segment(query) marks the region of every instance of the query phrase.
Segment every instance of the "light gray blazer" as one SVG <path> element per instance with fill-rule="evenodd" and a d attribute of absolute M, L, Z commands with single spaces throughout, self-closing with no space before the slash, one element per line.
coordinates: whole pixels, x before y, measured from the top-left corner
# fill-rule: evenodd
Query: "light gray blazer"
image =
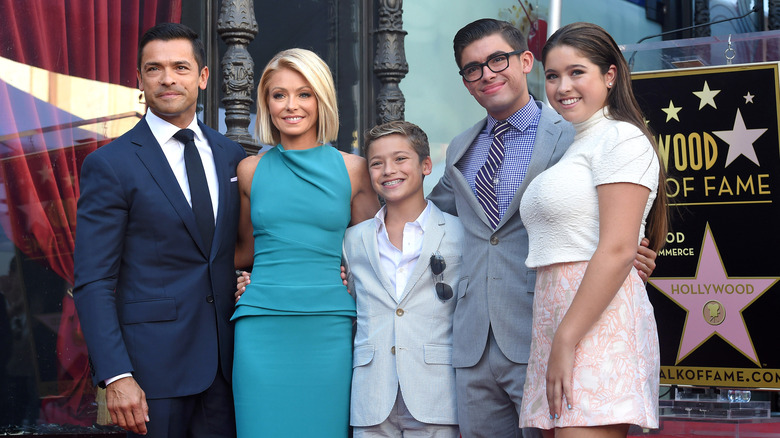
<path fill-rule="evenodd" d="M 455 374 L 452 365 L 452 319 L 457 297 L 466 286 L 468 278 L 461 275 L 461 242 L 464 232 L 459 220 L 455 217 L 441 212 L 434 204 L 424 227 L 424 235 L 421 253 L 400 300 L 380 264 L 374 219 L 370 219 L 347 229 L 344 241 L 344 261 L 348 274 L 349 290 L 355 294 L 357 306 L 357 330 L 354 342 L 353 371 L 351 394 L 351 425 L 364 427 L 379 424 L 387 418 L 394 404 L 399 386 L 409 411 L 418 421 L 436 424 L 457 424 L 455 385 Z M 430 267 L 430 257 L 437 249 L 445 259 L 446 265 L 442 280 L 453 288 L 454 296 L 444 303 L 438 300 Z"/>
<path fill-rule="evenodd" d="M 464 275 L 470 278 L 468 288 L 460 290 L 454 320 L 454 339 L 453 364 L 456 368 L 474 366 L 482 356 L 491 326 L 498 345 L 505 356 L 515 363 L 527 363 L 530 353 L 533 293 L 537 272 L 526 268 L 525 263 L 528 253 L 528 236 L 518 211 L 521 198 L 529 182 L 544 170 L 558 161 L 573 140 L 574 128 L 550 108 L 537 101 L 542 111 L 531 160 L 524 180 L 515 194 L 506 213 L 495 231 L 491 228 L 482 208 L 464 176 L 455 166 L 485 126 L 486 118 L 452 140 L 447 150 L 445 173 L 428 198 L 442 210 L 458 216 L 465 230 L 463 243 Z"/>

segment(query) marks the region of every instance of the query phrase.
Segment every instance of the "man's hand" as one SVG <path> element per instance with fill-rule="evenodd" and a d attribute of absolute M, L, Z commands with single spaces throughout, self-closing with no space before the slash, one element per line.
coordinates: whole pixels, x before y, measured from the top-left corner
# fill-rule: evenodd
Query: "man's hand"
<path fill-rule="evenodd" d="M 643 238 L 638 249 L 636 258 L 634 262 L 634 266 L 638 271 L 640 278 L 646 283 L 656 267 L 655 261 L 657 257 L 657 253 L 648 248 L 649 244 L 649 240 L 647 238 Z"/>
<path fill-rule="evenodd" d="M 246 271 L 241 271 L 241 275 L 237 277 L 237 290 L 234 295 L 235 297 L 235 302 L 237 303 L 240 297 L 245 291 L 247 286 L 250 282 L 250 274 Z"/>
<path fill-rule="evenodd" d="M 142 390 L 133 377 L 125 377 L 110 383 L 106 388 L 106 398 L 107 408 L 113 422 L 124 429 L 136 434 L 145 435 L 147 432 L 146 422 L 150 421 L 148 413 L 148 407 L 144 391 Z"/>

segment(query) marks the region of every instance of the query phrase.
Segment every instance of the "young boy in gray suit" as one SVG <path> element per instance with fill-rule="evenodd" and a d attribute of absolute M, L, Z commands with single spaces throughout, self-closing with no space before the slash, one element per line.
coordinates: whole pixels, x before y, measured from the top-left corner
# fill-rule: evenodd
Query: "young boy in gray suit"
<path fill-rule="evenodd" d="M 375 217 L 347 229 L 344 241 L 344 258 L 349 290 L 354 294 L 357 304 L 357 333 L 354 341 L 351 419 L 355 438 L 387 436 L 458 437 L 455 373 L 452 367 L 452 338 L 453 316 L 459 292 L 465 291 L 467 279 L 461 276 L 461 240 L 464 232 L 458 218 L 443 212 L 424 198 L 423 177 L 430 174 L 432 166 L 426 134 L 416 125 L 403 121 L 395 121 L 374 127 L 368 132 L 363 146 L 373 188 L 386 202 Z"/>

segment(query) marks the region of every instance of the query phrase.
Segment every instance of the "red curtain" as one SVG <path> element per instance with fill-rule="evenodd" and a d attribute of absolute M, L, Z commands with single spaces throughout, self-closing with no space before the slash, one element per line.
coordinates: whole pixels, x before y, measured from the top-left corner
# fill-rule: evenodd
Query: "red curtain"
<path fill-rule="evenodd" d="M 69 283 L 73 283 L 73 254 L 80 167 L 86 155 L 112 139 L 78 127 L 85 122 L 62 110 L 0 80 L 0 219 L 4 232 L 28 258 L 39 260 Z M 0 57 L 53 72 L 135 88 L 137 46 L 140 34 L 158 22 L 179 22 L 181 17 L 181 0 L 67 0 L 0 0 Z M 66 295 L 63 299 L 63 313 L 57 341 L 61 393 L 43 405 L 44 421 L 89 425 L 94 418 L 84 417 L 84 409 L 93 402 L 85 348 L 80 337 L 80 329 L 71 298 Z M 106 99 L 104 95 L 84 95 L 83 100 Z M 49 82 L 49 95 L 55 95 L 52 86 L 57 82 Z M 107 119 L 118 116 L 106 113 Z"/>
<path fill-rule="evenodd" d="M 136 87 L 136 57 L 138 40 L 145 30 L 159 22 L 180 22 L 182 0 L 68 0 L 62 1 L 40 0 L 0 0 L 0 42 L 0 56 L 49 71 L 131 87 Z"/>
<path fill-rule="evenodd" d="M 33 257 L 43 256 L 51 268 L 71 284 L 73 280 L 72 252 L 75 227 L 75 201 L 78 196 L 78 175 L 83 157 L 99 146 L 103 138 L 83 138 L 85 133 L 73 129 L 73 117 L 54 107 L 37 104 L 32 96 L 15 93 L 3 81 L 0 85 L 0 112 L 3 116 L 0 127 L 2 174 L 6 189 L 9 218 L 14 230 L 4 229 L 26 255 Z M 0 0 L 0 56 L 53 72 L 132 87 L 136 87 L 136 59 L 138 38 L 145 30 L 158 22 L 181 20 L 181 0 L 64 1 L 54 2 L 47 0 Z M 103 96 L 84 96 L 85 99 L 101 99 Z"/>

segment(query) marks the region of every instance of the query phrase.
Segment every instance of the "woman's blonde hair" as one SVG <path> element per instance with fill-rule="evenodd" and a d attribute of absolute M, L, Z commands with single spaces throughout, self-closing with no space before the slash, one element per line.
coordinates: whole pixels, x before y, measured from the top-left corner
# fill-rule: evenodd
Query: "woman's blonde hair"
<path fill-rule="evenodd" d="M 284 68 L 300 73 L 310 85 L 317 99 L 318 119 L 317 134 L 318 142 L 325 144 L 336 140 L 339 128 L 339 121 L 334 82 L 329 67 L 318 55 L 306 49 L 294 48 L 279 52 L 267 64 L 262 74 L 257 91 L 257 111 L 255 133 L 260 142 L 271 145 L 280 144 L 280 134 L 278 129 L 272 124 L 267 97 L 270 79 L 275 72 Z"/>

